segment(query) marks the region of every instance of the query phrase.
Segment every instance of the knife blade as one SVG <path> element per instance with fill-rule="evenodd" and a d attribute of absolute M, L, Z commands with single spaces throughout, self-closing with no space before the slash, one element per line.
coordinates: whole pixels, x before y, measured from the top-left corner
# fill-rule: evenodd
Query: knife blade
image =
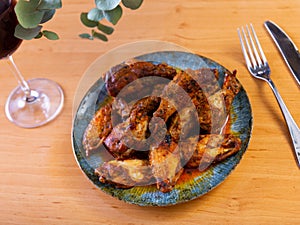
<path fill-rule="evenodd" d="M 266 21 L 264 24 L 269 33 L 277 46 L 287 65 L 291 72 L 295 78 L 299 86 L 300 86 L 300 54 L 297 47 L 296 46 L 288 35 L 277 25 L 274 22 L 270 21 Z"/>

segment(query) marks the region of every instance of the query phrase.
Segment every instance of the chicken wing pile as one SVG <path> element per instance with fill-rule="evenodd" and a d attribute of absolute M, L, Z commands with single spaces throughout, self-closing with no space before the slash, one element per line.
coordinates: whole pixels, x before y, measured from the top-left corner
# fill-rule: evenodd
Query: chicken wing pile
<path fill-rule="evenodd" d="M 113 156 L 113 160 L 101 163 L 95 172 L 101 182 L 113 184 L 118 188 L 129 188 L 135 186 L 156 185 L 157 189 L 163 192 L 170 192 L 180 178 L 184 171 L 193 169 L 202 171 L 234 154 L 241 149 L 241 140 L 230 132 L 227 128 L 232 101 L 242 87 L 236 78 L 236 72 L 226 72 L 222 86 L 220 86 L 218 69 L 202 68 L 198 70 L 182 70 L 163 63 L 159 64 L 141 61 L 135 61 L 114 67 L 103 75 L 107 91 L 110 96 L 111 101 L 97 111 L 87 127 L 83 137 L 83 145 L 87 157 L 96 152 L 106 150 Z M 158 82 L 153 77 L 163 78 L 162 82 Z M 153 78 L 147 80 L 143 83 L 143 78 Z M 136 99 L 137 94 L 144 97 Z"/>

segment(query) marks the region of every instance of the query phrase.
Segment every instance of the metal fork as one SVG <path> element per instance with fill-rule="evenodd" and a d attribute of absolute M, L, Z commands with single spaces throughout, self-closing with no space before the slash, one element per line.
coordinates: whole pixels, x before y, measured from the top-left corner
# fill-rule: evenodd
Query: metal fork
<path fill-rule="evenodd" d="M 263 80 L 267 82 L 271 88 L 276 98 L 289 130 L 293 145 L 294 149 L 294 155 L 298 166 L 300 169 L 300 130 L 291 115 L 283 101 L 273 82 L 270 77 L 271 71 L 267 61 L 252 24 L 250 24 L 250 29 L 246 25 L 246 33 L 244 28 L 238 29 L 238 33 L 241 44 L 242 49 L 246 62 L 247 67 L 251 75 L 252 75 L 256 78 Z"/>

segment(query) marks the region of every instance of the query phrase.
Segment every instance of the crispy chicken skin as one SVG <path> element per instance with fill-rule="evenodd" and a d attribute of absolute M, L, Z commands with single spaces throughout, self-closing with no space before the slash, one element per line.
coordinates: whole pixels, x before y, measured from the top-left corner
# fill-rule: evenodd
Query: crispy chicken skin
<path fill-rule="evenodd" d="M 186 160 L 187 162 L 185 166 L 187 168 L 197 168 L 200 170 L 205 170 L 213 163 L 219 162 L 236 153 L 241 147 L 241 140 L 237 137 L 231 134 L 220 135 L 211 134 L 207 135 L 202 135 L 193 152 L 192 157 L 189 153 L 193 150 L 185 149 L 182 152 L 182 158 Z M 190 159 L 187 161 L 188 157 Z"/>
<path fill-rule="evenodd" d="M 184 108 L 181 112 L 180 116 L 178 112 L 173 113 L 173 115 L 168 119 L 167 123 L 168 127 L 168 131 L 172 137 L 175 142 L 177 143 L 181 141 L 185 140 L 185 138 L 199 134 L 201 130 L 200 129 L 199 124 L 198 124 L 194 122 L 198 119 L 197 118 L 196 112 L 193 111 L 188 108 Z"/>
<path fill-rule="evenodd" d="M 158 189 L 163 192 L 167 192 L 171 191 L 173 187 L 176 183 L 182 172 L 182 168 L 180 162 L 180 153 L 177 148 L 177 144 L 167 135 L 166 138 L 162 143 L 157 146 L 150 149 L 149 156 L 149 161 L 152 168 L 152 173 L 156 180 L 157 186 Z"/>
<path fill-rule="evenodd" d="M 162 98 L 160 106 L 154 114 L 154 116 L 160 117 L 166 121 L 168 120 L 171 115 L 175 112 L 179 110 L 190 106 L 189 102 L 190 100 L 192 104 L 196 109 L 198 116 L 199 124 L 203 132 L 209 133 L 211 130 L 211 119 L 216 112 L 215 107 L 213 101 L 209 102 L 208 97 L 213 94 L 217 92 L 220 88 L 217 81 L 218 73 L 214 70 L 205 68 L 195 71 L 190 70 L 178 72 L 171 82 L 165 87 Z M 185 93 L 189 94 L 188 95 L 188 99 L 186 99 Z M 220 120 L 220 123 L 225 122 L 225 121 Z M 179 90 L 183 89 L 184 93 Z M 222 112 L 218 111 L 220 112 L 219 117 Z"/>
<path fill-rule="evenodd" d="M 180 117 L 178 113 L 179 112 L 176 112 L 172 114 L 168 120 L 168 131 L 170 135 L 177 144 L 180 139 L 180 135 L 181 136 L 183 132 L 180 130 L 182 129 Z"/>
<path fill-rule="evenodd" d="M 133 137 L 140 141 L 146 138 L 148 134 L 148 125 L 153 113 L 157 108 L 160 101 L 160 97 L 150 96 L 138 101 L 131 110 L 128 107 L 121 99 L 116 99 L 118 100 L 117 104 L 108 104 L 102 107 L 98 110 L 86 129 L 83 138 L 83 146 L 86 152 L 86 156 L 88 156 L 98 149 L 104 143 L 108 148 L 114 157 L 121 159 L 129 157 L 133 151 L 128 148 L 124 143 L 125 140 L 132 145 L 139 145 L 127 137 Z"/>
<path fill-rule="evenodd" d="M 100 108 L 96 113 L 86 129 L 83 138 L 83 146 L 86 152 L 86 155 L 89 156 L 92 151 L 96 150 L 100 147 L 107 136 L 108 136 L 112 129 L 111 114 L 111 108 L 112 110 L 111 104 L 108 104 L 103 107 Z"/>
<path fill-rule="evenodd" d="M 86 152 L 86 156 L 88 156 L 100 148 L 107 137 L 112 131 L 114 123 L 118 123 L 125 120 L 129 118 L 130 110 L 125 102 L 121 99 L 117 99 L 117 103 L 118 104 L 113 104 L 110 102 L 105 105 L 98 110 L 96 112 L 94 116 L 88 125 L 83 136 L 83 140 L 82 144 Z M 116 100 L 113 98 L 109 101 Z"/>
<path fill-rule="evenodd" d="M 241 88 L 241 84 L 239 82 L 236 77 L 236 70 L 232 72 L 232 73 L 228 71 L 227 72 L 225 75 L 225 76 L 222 88 L 223 93 L 225 101 L 226 109 L 227 109 L 227 113 L 229 113 L 230 109 L 231 106 L 235 96 L 238 94 Z"/>
<path fill-rule="evenodd" d="M 149 121 L 152 117 L 153 116 L 153 112 L 157 109 L 160 103 L 160 97 L 153 96 L 149 96 L 137 102 L 130 113 L 129 128 L 133 134 L 133 135 L 139 139 L 143 139 L 147 138 Z"/>
<path fill-rule="evenodd" d="M 102 163 L 102 165 L 95 169 L 95 174 L 99 177 L 99 181 L 106 183 L 110 183 L 114 184 L 117 188 L 129 188 L 135 186 L 150 185 L 155 183 L 154 177 L 153 177 L 151 169 L 147 160 L 131 159 L 123 161 L 114 160 Z"/>
<path fill-rule="evenodd" d="M 156 65 L 152 63 L 148 62 L 135 62 L 128 65 L 126 64 L 120 65 L 112 69 L 103 75 L 103 78 L 106 84 L 106 88 L 111 96 L 116 97 L 121 90 L 127 85 L 132 82 L 140 78 L 152 76 L 157 76 L 171 80 L 173 79 L 177 72 L 176 69 L 165 64 L 160 64 Z M 136 87 L 127 93 L 128 96 L 134 94 L 136 91 Z M 142 89 L 142 87 L 139 88 Z"/>
<path fill-rule="evenodd" d="M 228 71 L 225 76 L 222 88 L 219 87 L 218 80 L 218 74 L 217 70 L 212 70 L 205 68 L 196 71 L 188 70 L 185 72 L 180 72 L 174 77 L 173 81 L 168 84 L 164 90 L 164 91 L 160 106 L 154 114 L 154 116 L 160 117 L 166 121 L 179 109 L 185 108 L 188 105 L 186 100 L 179 101 L 185 97 L 180 96 L 177 85 L 179 86 L 187 92 L 193 104 L 196 108 L 198 115 L 198 119 L 201 130 L 201 133 L 212 133 L 217 134 L 221 132 L 224 125 L 226 123 L 228 114 L 233 100 L 236 95 L 239 91 L 241 87 L 240 83 L 236 80 L 236 72 L 231 73 Z M 176 101 L 177 109 L 176 108 L 174 101 Z"/>
<path fill-rule="evenodd" d="M 153 96 L 149 96 L 138 101 L 133 107 L 127 120 L 115 126 L 107 137 L 104 142 L 107 147 L 114 157 L 118 159 L 123 159 L 127 158 L 129 151 L 134 152 L 131 148 L 138 150 L 146 151 L 150 148 L 145 149 L 147 145 L 146 145 L 145 141 L 149 134 L 149 123 L 152 117 L 153 112 L 156 110 L 160 102 L 160 98 Z"/>
<path fill-rule="evenodd" d="M 110 134 L 105 138 L 104 143 L 109 152 L 116 158 L 119 159 L 125 159 L 121 156 L 125 153 L 127 153 L 124 155 L 128 155 L 127 152 L 129 149 L 125 143 L 124 142 L 124 135 L 126 138 L 128 123 L 123 122 L 114 127 L 113 128 Z"/>

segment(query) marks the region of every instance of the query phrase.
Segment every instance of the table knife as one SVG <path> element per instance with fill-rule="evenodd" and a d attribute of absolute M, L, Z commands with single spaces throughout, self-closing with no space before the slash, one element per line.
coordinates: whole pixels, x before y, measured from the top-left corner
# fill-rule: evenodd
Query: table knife
<path fill-rule="evenodd" d="M 277 25 L 273 22 L 271 21 L 266 21 L 264 24 L 269 33 L 276 44 L 286 63 L 291 72 L 295 78 L 299 86 L 300 86 L 300 55 L 298 50 L 296 46 L 288 35 Z"/>

